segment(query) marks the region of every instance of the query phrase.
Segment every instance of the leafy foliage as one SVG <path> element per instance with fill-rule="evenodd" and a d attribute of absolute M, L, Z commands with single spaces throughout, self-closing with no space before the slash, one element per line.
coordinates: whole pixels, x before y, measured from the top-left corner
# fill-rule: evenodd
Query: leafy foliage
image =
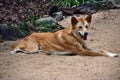
<path fill-rule="evenodd" d="M 63 27 L 57 23 L 53 22 L 44 22 L 36 23 L 36 21 L 38 18 L 33 15 L 30 15 L 29 20 L 30 23 L 32 27 L 39 26 L 40 28 L 41 29 L 37 32 L 54 32 L 58 30 L 63 29 Z M 41 18 L 42 18 L 42 16 L 38 17 Z"/>
<path fill-rule="evenodd" d="M 63 29 L 63 27 L 57 23 L 53 22 L 52 23 L 50 22 L 42 22 L 36 25 L 40 26 L 40 28 L 39 32 L 53 32 Z"/>
<path fill-rule="evenodd" d="M 19 24 L 15 24 L 10 27 L 11 28 L 17 32 L 13 32 L 16 34 L 15 36 L 20 38 L 21 37 L 27 36 L 30 32 L 30 30 L 28 29 L 32 28 L 33 29 L 38 28 L 40 29 L 36 32 L 54 32 L 62 29 L 65 28 L 57 23 L 53 22 L 42 22 L 38 23 L 34 22 L 36 21 L 36 18 L 33 16 L 30 17 L 32 18 L 28 18 L 30 19 L 26 22 L 22 22 Z M 18 32 L 19 34 L 20 35 L 17 34 Z"/>
<path fill-rule="evenodd" d="M 57 1 L 58 0 L 53 0 L 57 6 L 72 7 L 73 6 L 79 6 L 79 4 L 80 4 L 78 0 L 73 0 L 75 1 L 71 0 L 63 0 L 65 1 L 61 0 Z"/>
<path fill-rule="evenodd" d="M 53 1 L 54 5 L 59 6 L 69 7 L 78 6 L 81 4 L 89 3 L 88 4 L 90 3 L 97 2 L 100 0 L 58 0 L 60 1 L 56 0 L 52 0 L 52 3 Z"/>
<path fill-rule="evenodd" d="M 76 5 L 77 7 L 79 5 L 79 1 L 77 0 L 72 1 L 74 0 L 58 0 L 60 1 L 56 0 L 52 0 L 52 1 L 54 4 L 54 5 L 58 6 L 71 7 Z"/>
<path fill-rule="evenodd" d="M 39 27 L 41 29 L 37 32 L 54 32 L 58 30 L 63 29 L 63 27 L 57 23 L 45 22 L 36 23 L 35 21 L 39 18 L 37 17 L 32 13 L 30 13 L 26 16 L 28 16 L 27 20 L 23 22 L 22 22 L 19 24 L 17 24 L 17 28 L 16 25 L 12 25 L 11 29 L 12 28 L 15 28 L 19 31 L 17 32 L 19 32 L 24 36 L 28 35 L 29 33 L 28 26 L 30 26 L 34 28 L 37 27 Z M 68 7 L 79 6 L 81 4 L 83 4 L 88 3 L 86 4 L 97 2 L 100 0 L 52 0 L 52 3 L 57 6 L 59 7 L 60 6 Z M 100 5 L 101 9 L 106 10 L 107 8 L 106 7 L 101 5 L 101 7 Z"/>
<path fill-rule="evenodd" d="M 95 3 L 99 3 L 100 0 L 52 0 L 52 1 L 55 6 L 62 7 L 60 6 L 67 7 L 73 7 L 80 6 L 82 4 L 86 4 Z M 100 9 L 103 10 L 107 10 L 108 9 L 107 6 L 100 4 L 99 5 Z"/>

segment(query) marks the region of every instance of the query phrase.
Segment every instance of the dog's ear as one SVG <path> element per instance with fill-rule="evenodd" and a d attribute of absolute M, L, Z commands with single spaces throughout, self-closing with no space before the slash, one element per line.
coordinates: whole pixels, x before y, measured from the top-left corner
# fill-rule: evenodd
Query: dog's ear
<path fill-rule="evenodd" d="M 84 19 L 88 22 L 91 23 L 92 15 L 91 14 L 89 15 Z"/>
<path fill-rule="evenodd" d="M 78 21 L 74 16 L 71 18 L 71 23 L 72 25 L 76 25 Z"/>

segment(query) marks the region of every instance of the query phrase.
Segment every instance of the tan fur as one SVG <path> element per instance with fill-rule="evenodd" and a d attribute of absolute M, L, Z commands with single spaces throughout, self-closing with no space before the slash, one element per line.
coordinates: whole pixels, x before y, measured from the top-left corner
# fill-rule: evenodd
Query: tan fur
<path fill-rule="evenodd" d="M 97 56 L 107 56 L 114 57 L 118 55 L 116 54 L 114 54 L 103 50 L 99 51 L 93 51 L 86 47 L 84 40 L 80 35 L 80 32 L 84 32 L 88 30 L 89 27 L 91 22 L 91 15 L 90 15 L 85 18 L 80 18 L 72 17 L 71 20 L 71 26 L 53 33 L 33 33 L 30 35 L 26 37 L 20 41 L 14 44 L 12 47 L 13 51 L 12 49 L 11 53 L 16 53 L 17 51 L 21 51 L 25 53 L 34 53 L 39 51 L 39 48 L 43 50 L 46 53 L 54 54 L 55 53 L 61 53 L 62 55 L 62 52 L 72 53 L 80 55 Z M 113 54 L 113 56 L 110 56 L 110 54 Z M 78 27 L 81 26 L 82 26 L 82 28 Z M 86 27 L 87 25 L 88 27 Z"/>

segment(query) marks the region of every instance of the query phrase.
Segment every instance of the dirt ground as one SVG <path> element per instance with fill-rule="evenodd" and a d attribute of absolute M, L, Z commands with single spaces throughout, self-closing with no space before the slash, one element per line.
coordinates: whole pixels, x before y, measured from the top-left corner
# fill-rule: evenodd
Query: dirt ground
<path fill-rule="evenodd" d="M 115 58 L 103 57 L 99 57 L 81 56 L 77 56 L 79 55 L 73 56 L 65 56 L 51 55 L 51 56 L 43 54 L 44 53 L 32 54 L 10 54 L 10 46 L 13 42 L 14 41 L 9 41 L 1 42 L 0 45 L 0 80 L 120 80 L 120 14 L 120 9 L 115 9 L 117 10 L 101 11 L 93 15 L 92 26 L 90 30 L 89 36 L 87 42 L 86 40 L 87 45 L 91 48 L 99 49 L 100 48 L 105 49 L 118 54 L 119 56 L 119 57 Z M 60 22 L 63 26 L 67 25 L 68 26 L 70 22 L 69 18 L 67 18 L 67 19 Z"/>

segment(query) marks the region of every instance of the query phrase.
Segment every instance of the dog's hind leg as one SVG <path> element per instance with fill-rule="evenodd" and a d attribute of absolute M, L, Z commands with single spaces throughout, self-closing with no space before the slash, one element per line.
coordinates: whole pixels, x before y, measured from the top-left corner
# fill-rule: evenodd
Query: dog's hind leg
<path fill-rule="evenodd" d="M 33 44 L 33 45 L 30 46 L 30 45 L 26 47 L 23 51 L 23 53 L 29 54 L 38 53 L 39 51 L 39 46 L 37 44 Z"/>
<path fill-rule="evenodd" d="M 27 45 L 25 47 L 21 46 L 21 45 L 17 47 L 13 50 L 9 53 L 16 54 L 17 52 L 21 52 L 26 54 L 30 54 L 39 52 L 39 48 L 37 44 L 33 43 L 35 44 Z"/>
<path fill-rule="evenodd" d="M 23 50 L 19 48 L 16 48 L 9 53 L 14 54 L 15 54 L 19 51 L 21 51 L 22 53 Z"/>
<path fill-rule="evenodd" d="M 33 49 L 23 49 L 17 48 L 10 52 L 12 54 L 16 54 L 17 52 L 21 52 L 26 54 L 30 54 L 39 52 L 38 48 L 36 47 Z"/>

